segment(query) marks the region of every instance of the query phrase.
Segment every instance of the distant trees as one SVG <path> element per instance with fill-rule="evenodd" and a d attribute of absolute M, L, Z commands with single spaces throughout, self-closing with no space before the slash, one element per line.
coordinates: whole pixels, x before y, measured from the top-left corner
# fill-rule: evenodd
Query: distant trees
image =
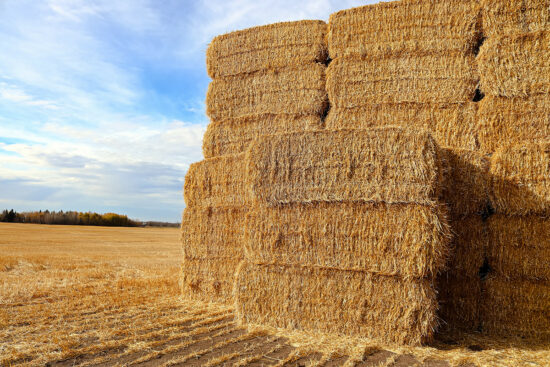
<path fill-rule="evenodd" d="M 89 212 L 84 213 L 73 211 L 51 211 L 47 210 L 43 211 L 26 212 L 18 213 L 11 209 L 10 211 L 4 210 L 0 215 L 0 222 L 13 222 L 24 223 L 47 224 L 72 225 L 84 225 L 107 226 L 132 227 L 137 226 L 141 226 L 142 222 L 131 220 L 127 216 L 114 213 L 109 213 L 101 214 Z"/>

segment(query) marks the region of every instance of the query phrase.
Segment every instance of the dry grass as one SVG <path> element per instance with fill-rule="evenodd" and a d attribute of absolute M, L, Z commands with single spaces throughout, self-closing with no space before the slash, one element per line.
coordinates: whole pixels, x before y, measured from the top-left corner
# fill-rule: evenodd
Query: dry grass
<path fill-rule="evenodd" d="M 476 366 L 546 366 L 550 360 L 550 343 L 531 344 L 515 338 L 504 340 L 482 337 L 475 334 L 442 336 L 432 346 L 416 348 L 377 344 L 365 339 L 343 338 L 318 334 L 314 335 L 263 328 L 278 339 L 256 337 L 239 341 L 238 337 L 246 332 L 235 325 L 231 308 L 180 299 L 179 276 L 181 257 L 181 246 L 178 229 L 154 229 L 52 226 L 0 223 L 0 366 L 42 366 L 47 364 L 65 366 L 103 366 L 126 365 L 155 366 L 171 364 L 178 358 L 193 355 L 186 363 L 193 366 L 223 364 L 241 366 L 269 366 L 292 360 L 287 366 L 303 365 L 310 360 L 329 361 L 329 365 L 343 365 L 335 362 L 339 356 L 349 356 L 346 366 L 389 363 L 392 358 L 399 362 L 412 353 L 416 361 L 432 360 L 448 361 L 451 366 L 470 363 Z M 234 341 L 223 347 L 219 344 L 229 339 Z M 473 345 L 483 350 L 475 351 L 467 347 Z"/>
<path fill-rule="evenodd" d="M 483 9 L 483 27 L 484 33 L 490 37 L 506 34 L 510 34 L 548 30 L 550 26 L 550 2 L 546 0 L 513 1 L 507 0 L 482 0 L 481 2 Z"/>

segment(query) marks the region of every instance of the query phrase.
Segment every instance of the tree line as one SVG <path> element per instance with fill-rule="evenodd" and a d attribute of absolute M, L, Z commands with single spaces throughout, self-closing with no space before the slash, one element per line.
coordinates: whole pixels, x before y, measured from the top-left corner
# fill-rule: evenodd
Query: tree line
<path fill-rule="evenodd" d="M 0 222 L 28 223 L 41 224 L 77 225 L 111 226 L 124 227 L 131 227 L 142 226 L 143 222 L 130 219 L 125 215 L 110 213 L 100 214 L 91 212 L 61 211 L 49 211 L 17 212 L 12 209 L 10 210 L 4 210 L 0 215 Z"/>

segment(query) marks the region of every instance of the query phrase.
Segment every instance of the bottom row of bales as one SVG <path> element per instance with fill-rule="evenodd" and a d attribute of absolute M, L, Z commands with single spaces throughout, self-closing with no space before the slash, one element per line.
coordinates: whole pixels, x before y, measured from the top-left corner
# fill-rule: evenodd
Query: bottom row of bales
<path fill-rule="evenodd" d="M 481 217 L 489 193 L 497 214 L 506 206 L 549 208 L 548 189 L 542 170 L 548 159 L 548 145 L 538 144 L 539 148 L 519 155 L 508 149 L 494 155 L 490 166 L 465 151 L 458 154 L 438 147 L 428 134 L 393 128 L 325 131 L 279 135 L 256 140 L 247 153 L 210 159 L 192 165 L 186 178 L 185 190 L 186 202 L 193 205 L 184 212 L 182 231 L 184 246 L 184 293 L 196 299 L 236 304 L 239 321 L 244 323 L 375 338 L 383 342 L 418 344 L 430 342 L 436 329 L 481 330 L 495 335 L 550 336 L 549 221 L 544 215 L 513 217 L 501 214 Z M 503 155 L 514 161 L 523 160 L 512 179 L 498 172 L 498 157 Z M 514 186 L 525 190 L 504 190 L 502 182 Z M 197 209 L 197 202 L 209 204 Z"/>

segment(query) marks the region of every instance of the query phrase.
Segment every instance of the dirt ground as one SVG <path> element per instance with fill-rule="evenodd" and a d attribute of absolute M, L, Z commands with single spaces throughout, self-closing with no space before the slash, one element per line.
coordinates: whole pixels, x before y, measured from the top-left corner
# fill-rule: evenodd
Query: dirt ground
<path fill-rule="evenodd" d="M 517 340 L 495 341 L 476 335 L 442 336 L 434 345 L 422 348 L 410 348 L 394 346 L 381 346 L 369 341 L 283 332 L 261 328 L 247 328 L 237 325 L 231 307 L 197 303 L 180 298 L 179 278 L 181 255 L 178 229 L 140 228 L 116 228 L 73 226 L 55 226 L 0 223 L 0 365 L 5 366 L 130 366 L 134 365 L 153 366 L 284 366 L 420 366 L 431 367 L 456 366 L 550 366 L 550 346 L 526 344 Z"/>

